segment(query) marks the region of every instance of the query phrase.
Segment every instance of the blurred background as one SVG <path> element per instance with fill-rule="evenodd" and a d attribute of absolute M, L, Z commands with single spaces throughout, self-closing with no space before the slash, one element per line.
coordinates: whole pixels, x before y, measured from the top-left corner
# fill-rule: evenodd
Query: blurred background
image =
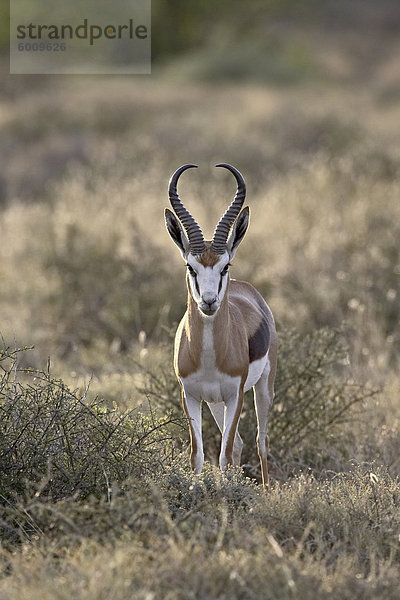
<path fill-rule="evenodd" d="M 35 346 L 25 359 L 34 367 L 43 367 L 50 355 L 53 371 L 78 386 L 92 374 L 94 390 L 130 405 L 138 363 L 169 365 L 171 332 L 185 310 L 186 296 L 183 265 L 178 251 L 165 232 L 163 216 L 170 174 L 183 163 L 192 162 L 201 167 L 182 176 L 179 194 L 208 236 L 234 195 L 236 184 L 230 175 L 212 167 L 218 162 L 230 162 L 242 171 L 247 181 L 252 217 L 249 232 L 235 260 L 232 276 L 249 280 L 262 291 L 275 314 L 279 329 L 308 333 L 323 326 L 341 328 L 349 346 L 348 361 L 358 378 L 368 378 L 398 390 L 400 296 L 399 292 L 400 262 L 400 4 L 394 0 L 265 0 L 202 2 L 191 0 L 152 0 L 152 76 L 12 76 L 8 74 L 8 2 L 0 1 L 1 84 L 0 89 L 0 331 L 7 346 Z"/>

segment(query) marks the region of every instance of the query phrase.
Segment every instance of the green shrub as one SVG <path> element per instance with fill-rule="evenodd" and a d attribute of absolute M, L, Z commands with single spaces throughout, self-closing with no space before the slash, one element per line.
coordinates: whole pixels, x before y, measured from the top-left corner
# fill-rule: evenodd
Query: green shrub
<path fill-rule="evenodd" d="M 333 468 L 339 471 L 343 468 L 342 464 L 336 465 L 332 454 L 338 454 L 342 460 L 348 458 L 349 445 L 344 442 L 349 433 L 349 425 L 358 419 L 362 419 L 366 401 L 378 393 L 377 389 L 355 382 L 348 366 L 348 351 L 340 333 L 331 329 L 323 328 L 307 334 L 302 334 L 293 330 L 280 331 L 279 367 L 275 389 L 276 394 L 269 424 L 272 457 L 278 468 L 293 463 L 303 468 Z"/>
<path fill-rule="evenodd" d="M 113 483 L 121 483 L 130 477 L 143 477 L 149 474 L 156 476 L 172 459 L 179 420 L 169 416 L 157 418 L 150 408 L 145 414 L 136 410 L 121 413 L 116 406 L 110 410 L 98 399 L 89 400 L 86 396 L 70 390 L 61 380 L 54 379 L 49 372 L 25 372 L 22 382 L 17 367 L 19 351 L 4 349 L 0 354 L 1 379 L 0 384 L 0 494 L 6 501 L 32 493 L 53 501 L 73 496 L 82 500 L 90 495 L 109 496 Z"/>

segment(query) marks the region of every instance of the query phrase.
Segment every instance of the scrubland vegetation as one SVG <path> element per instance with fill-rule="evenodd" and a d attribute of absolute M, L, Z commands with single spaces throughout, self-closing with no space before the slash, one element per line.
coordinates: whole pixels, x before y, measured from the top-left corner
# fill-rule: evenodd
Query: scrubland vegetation
<path fill-rule="evenodd" d="M 223 52 L 237 32 L 234 28 L 202 44 L 196 37 L 186 58 L 181 54 L 193 25 L 189 12 L 166 61 L 158 60 L 153 78 L 4 78 L 0 101 L 2 171 L 0 175 L 0 471 L 1 599 L 93 598 L 138 599 L 347 599 L 398 598 L 400 553 L 400 322 L 400 145 L 400 82 L 392 52 L 400 43 L 399 32 L 377 3 L 369 2 L 356 31 L 346 31 L 348 14 L 327 7 L 319 26 L 306 14 L 280 22 L 277 2 L 271 3 L 275 53 L 256 33 L 254 45 L 248 32 L 237 43 L 237 55 Z M 246 177 L 252 217 L 249 232 L 235 260 L 231 276 L 251 281 L 266 297 L 276 317 L 280 342 L 276 399 L 269 426 L 271 488 L 266 495 L 260 489 L 252 397 L 246 398 L 240 429 L 245 444 L 242 470 L 217 471 L 219 432 L 204 409 L 206 466 L 201 477 L 193 477 L 188 466 L 187 433 L 172 365 L 172 337 L 187 301 L 181 258 L 165 232 L 163 218 L 168 178 L 178 165 L 191 161 L 201 166 L 180 180 L 180 194 L 208 236 L 234 194 L 234 182 L 212 165 L 222 161 L 236 165 Z M 159 37 L 155 56 L 164 51 Z"/>

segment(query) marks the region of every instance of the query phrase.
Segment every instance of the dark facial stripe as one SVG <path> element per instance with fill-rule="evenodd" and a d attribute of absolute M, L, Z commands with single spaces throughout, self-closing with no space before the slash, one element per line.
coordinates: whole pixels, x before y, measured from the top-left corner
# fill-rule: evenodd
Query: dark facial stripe
<path fill-rule="evenodd" d="M 252 362 L 261 358 L 266 354 L 269 348 L 270 338 L 270 332 L 268 324 L 265 317 L 261 322 L 257 330 L 249 340 L 249 361 Z"/>
<path fill-rule="evenodd" d="M 200 295 L 200 291 L 197 279 L 197 275 L 193 270 L 193 273 L 192 274 L 190 270 L 188 270 L 187 277 L 189 288 L 187 289 L 190 289 L 190 283 L 189 281 L 191 277 L 194 281 L 195 287 L 198 294 Z"/>
<path fill-rule="evenodd" d="M 230 263 L 228 263 L 222 271 L 220 277 L 220 279 L 218 293 L 220 293 L 222 288 L 223 277 L 227 276 L 228 272 L 228 266 L 230 266 Z"/>

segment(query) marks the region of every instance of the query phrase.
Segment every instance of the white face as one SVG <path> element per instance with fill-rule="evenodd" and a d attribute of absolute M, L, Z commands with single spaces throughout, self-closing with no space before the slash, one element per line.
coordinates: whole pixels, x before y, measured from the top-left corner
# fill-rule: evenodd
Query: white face
<path fill-rule="evenodd" d="M 228 270 L 230 265 L 228 252 L 225 252 L 214 266 L 204 266 L 199 262 L 190 253 L 187 257 L 188 280 L 192 297 L 203 315 L 210 317 L 214 316 L 220 307 L 226 291 L 229 278 Z"/>

